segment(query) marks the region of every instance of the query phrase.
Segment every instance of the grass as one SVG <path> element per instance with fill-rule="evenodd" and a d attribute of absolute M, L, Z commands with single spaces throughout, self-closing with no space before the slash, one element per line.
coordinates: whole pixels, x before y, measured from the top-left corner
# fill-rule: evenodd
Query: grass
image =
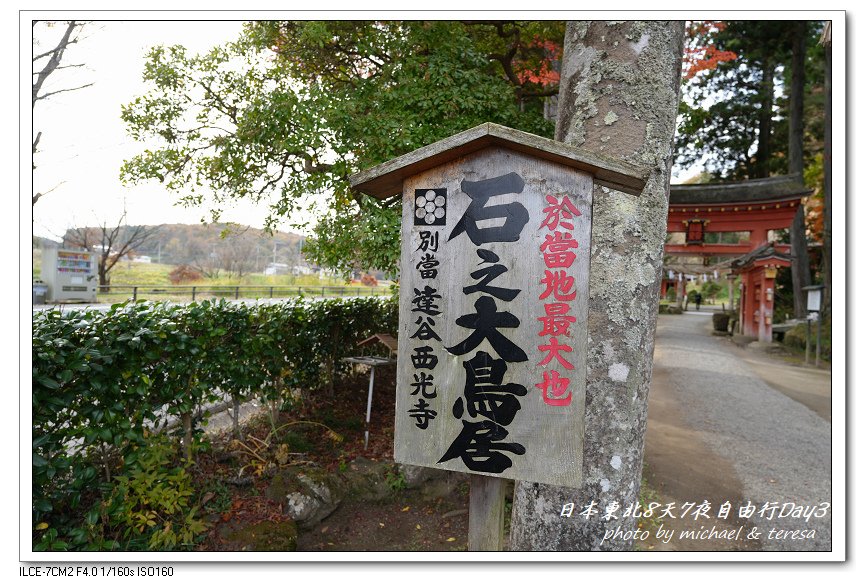
<path fill-rule="evenodd" d="M 114 303 L 124 301 L 132 297 L 131 285 L 150 289 L 139 289 L 137 298 L 144 299 L 179 301 L 188 301 L 192 299 L 192 285 L 196 286 L 196 300 L 215 297 L 235 298 L 235 287 L 260 286 L 260 289 L 239 290 L 239 298 L 265 298 L 270 296 L 270 287 L 294 287 L 294 289 L 274 289 L 274 296 L 286 296 L 309 295 L 334 297 L 353 296 L 386 295 L 390 293 L 390 283 L 386 282 L 376 287 L 369 287 L 336 278 L 321 279 L 318 275 L 266 275 L 259 273 L 251 273 L 239 278 L 222 275 L 176 286 L 170 283 L 169 274 L 176 265 L 120 261 L 110 272 L 111 283 L 114 288 L 111 292 L 100 292 L 97 299 L 101 303 Z M 33 279 L 39 279 L 41 274 L 41 250 L 33 249 Z M 227 287 L 220 290 L 207 290 L 199 287 Z M 334 289 L 322 289 L 322 287 L 331 287 Z"/>
<path fill-rule="evenodd" d="M 168 275 L 174 267 L 173 265 L 140 263 L 128 262 L 120 262 L 110 271 L 111 283 L 117 285 L 170 285 Z"/>
<path fill-rule="evenodd" d="M 646 507 L 651 503 L 661 503 L 660 494 L 649 485 L 645 475 L 648 469 L 646 463 L 644 466 L 638 500 L 641 509 L 645 512 Z M 637 519 L 636 526 L 643 531 L 657 532 L 663 522 L 657 509 L 650 516 L 643 515 Z M 634 551 L 648 551 L 654 549 L 655 545 L 654 537 L 651 537 L 644 542 L 640 541 L 635 542 L 634 547 Z"/>
<path fill-rule="evenodd" d="M 346 286 L 346 282 L 341 279 L 333 278 L 321 279 L 316 275 L 265 275 L 258 273 L 251 273 L 239 278 L 222 274 L 218 277 L 206 278 L 186 283 L 180 286 L 235 286 L 239 285 L 286 286 Z M 175 265 L 147 263 L 122 262 L 111 271 L 111 283 L 115 285 L 164 286 L 170 286 L 169 273 L 174 269 Z"/>

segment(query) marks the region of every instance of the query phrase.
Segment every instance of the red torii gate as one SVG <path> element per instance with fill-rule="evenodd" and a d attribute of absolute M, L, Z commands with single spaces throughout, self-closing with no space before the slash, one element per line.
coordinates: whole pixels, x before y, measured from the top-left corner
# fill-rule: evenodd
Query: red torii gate
<path fill-rule="evenodd" d="M 790 245 L 769 243 L 769 232 L 790 227 L 803 198 L 812 192 L 802 184 L 800 175 L 788 175 L 723 184 L 671 185 L 667 229 L 669 233 L 685 233 L 685 241 L 665 243 L 665 253 L 675 256 L 723 256 L 732 259 L 730 266 L 732 275 L 741 275 L 739 328 L 744 335 L 756 337 L 761 341 L 771 341 L 774 288 L 777 268 L 791 266 Z M 750 233 L 747 242 L 729 243 L 705 243 L 706 233 L 745 232 Z M 664 279 L 661 292 L 665 295 L 670 279 Z"/>

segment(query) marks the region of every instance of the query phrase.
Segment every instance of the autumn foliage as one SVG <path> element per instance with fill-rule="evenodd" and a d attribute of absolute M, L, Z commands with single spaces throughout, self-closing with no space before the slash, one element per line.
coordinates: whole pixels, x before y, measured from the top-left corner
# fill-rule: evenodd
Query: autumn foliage
<path fill-rule="evenodd" d="M 374 275 L 370 274 L 363 274 L 361 278 L 361 282 L 363 285 L 371 287 L 378 286 L 378 281 Z"/>
<path fill-rule="evenodd" d="M 692 21 L 688 28 L 688 38 L 684 49 L 683 60 L 683 80 L 689 80 L 702 71 L 714 70 L 720 63 L 735 60 L 738 56 L 735 52 L 719 50 L 712 42 L 712 36 L 726 28 L 726 24 L 722 21 Z"/>
<path fill-rule="evenodd" d="M 170 272 L 168 276 L 170 282 L 176 285 L 194 281 L 204 278 L 199 270 L 185 264 L 177 267 Z"/>
<path fill-rule="evenodd" d="M 544 40 L 536 36 L 527 46 L 528 52 L 537 54 L 540 58 L 520 60 L 515 58 L 514 66 L 517 77 L 521 84 L 532 83 L 547 87 L 558 84 L 560 80 L 560 72 L 554 69 L 561 60 L 563 51 L 562 45 L 551 40 Z"/>

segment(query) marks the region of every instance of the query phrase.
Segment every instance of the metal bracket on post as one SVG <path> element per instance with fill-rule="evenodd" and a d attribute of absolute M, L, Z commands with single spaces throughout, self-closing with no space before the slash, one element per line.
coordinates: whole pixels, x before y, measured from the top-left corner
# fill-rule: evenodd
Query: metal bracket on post
<path fill-rule="evenodd" d="M 368 448 L 372 404 L 374 388 L 376 367 L 384 365 L 391 365 L 395 363 L 394 359 L 372 356 L 356 356 L 352 357 L 341 358 L 343 362 L 366 365 L 370 367 L 370 380 L 369 380 L 365 422 L 364 451 Z M 359 345 L 366 343 L 370 340 L 363 340 Z M 374 336 L 368 339 L 373 339 L 378 336 Z"/>
<path fill-rule="evenodd" d="M 368 395 L 365 422 L 364 451 L 368 448 L 369 433 L 370 425 L 371 409 L 375 377 L 376 366 L 371 366 L 370 378 L 368 390 Z"/>

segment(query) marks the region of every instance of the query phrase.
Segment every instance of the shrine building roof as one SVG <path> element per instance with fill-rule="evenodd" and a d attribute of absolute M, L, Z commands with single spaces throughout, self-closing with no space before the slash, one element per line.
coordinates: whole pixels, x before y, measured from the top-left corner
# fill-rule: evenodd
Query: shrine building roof
<path fill-rule="evenodd" d="M 719 184 L 693 184 L 671 185 L 670 190 L 670 205 L 710 205 L 773 202 L 796 199 L 811 194 L 812 190 L 806 187 L 802 182 L 800 174 L 793 174 L 759 179 L 755 179 Z"/>
<path fill-rule="evenodd" d="M 784 252 L 777 248 L 773 242 L 769 242 L 740 257 L 733 260 L 730 264 L 731 268 L 735 271 L 740 271 L 759 261 L 763 261 L 769 259 L 774 259 L 789 263 L 792 261 L 792 256 L 788 253 Z"/>

